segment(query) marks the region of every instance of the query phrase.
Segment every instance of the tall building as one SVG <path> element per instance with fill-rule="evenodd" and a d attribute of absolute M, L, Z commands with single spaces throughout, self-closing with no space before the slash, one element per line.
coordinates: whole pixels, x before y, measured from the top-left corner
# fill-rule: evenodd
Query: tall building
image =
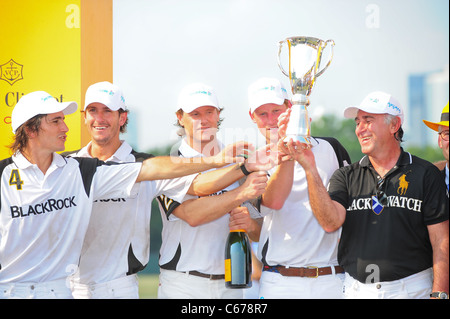
<path fill-rule="evenodd" d="M 441 112 L 443 108 L 449 100 L 449 65 L 446 65 L 442 70 L 431 72 L 410 75 L 408 81 L 409 100 L 407 114 L 407 121 L 409 128 L 406 143 L 410 146 L 415 146 L 424 147 L 429 145 L 433 146 L 437 145 L 437 134 L 424 125 L 422 121 L 424 119 L 434 121 L 439 121 Z"/>

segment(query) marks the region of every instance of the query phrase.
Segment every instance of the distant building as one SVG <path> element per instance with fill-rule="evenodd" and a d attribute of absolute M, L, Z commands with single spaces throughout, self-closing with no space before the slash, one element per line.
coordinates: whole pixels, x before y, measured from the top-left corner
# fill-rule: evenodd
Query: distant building
<path fill-rule="evenodd" d="M 439 121 L 441 112 L 443 108 L 449 100 L 449 67 L 447 64 L 443 70 L 437 71 L 410 75 L 408 81 L 408 94 L 409 98 L 406 119 L 409 129 L 405 135 L 408 146 L 415 146 L 424 147 L 428 145 L 434 146 L 437 145 L 437 134 L 426 126 L 422 121 L 424 119 L 434 121 Z"/>

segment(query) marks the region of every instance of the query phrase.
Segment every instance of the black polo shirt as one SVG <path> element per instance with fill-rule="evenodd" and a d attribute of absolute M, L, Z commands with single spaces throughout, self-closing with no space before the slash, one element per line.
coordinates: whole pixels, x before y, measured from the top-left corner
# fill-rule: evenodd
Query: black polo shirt
<path fill-rule="evenodd" d="M 385 176 L 385 191 L 388 197 L 388 203 L 381 211 L 372 198 L 376 193 L 377 183 L 381 178 L 374 169 L 366 155 L 361 161 L 340 169 L 335 172 L 330 181 L 328 191 L 332 199 L 347 208 L 346 218 L 342 228 L 342 233 L 338 253 L 338 259 L 341 266 L 354 278 L 363 283 L 398 280 L 426 269 L 432 267 L 432 249 L 429 237 L 427 226 L 448 220 L 449 216 L 448 197 L 445 184 L 439 170 L 432 164 L 401 150 L 401 154 L 397 163 Z"/>

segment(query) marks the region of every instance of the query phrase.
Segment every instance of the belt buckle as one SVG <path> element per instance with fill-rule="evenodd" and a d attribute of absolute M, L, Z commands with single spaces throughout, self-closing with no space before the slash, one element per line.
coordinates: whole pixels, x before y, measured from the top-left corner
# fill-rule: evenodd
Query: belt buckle
<path fill-rule="evenodd" d="M 316 271 L 316 272 L 315 276 L 307 276 L 307 278 L 318 278 L 319 274 L 319 267 L 313 266 L 309 266 L 305 268 L 310 269 L 315 269 Z"/>

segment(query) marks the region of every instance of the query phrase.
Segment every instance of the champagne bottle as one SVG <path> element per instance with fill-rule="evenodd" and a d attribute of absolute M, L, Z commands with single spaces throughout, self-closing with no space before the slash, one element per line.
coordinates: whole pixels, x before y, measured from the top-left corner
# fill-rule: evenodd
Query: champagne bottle
<path fill-rule="evenodd" d="M 227 288 L 235 289 L 240 288 L 250 288 L 252 285 L 251 277 L 252 273 L 252 262 L 251 249 L 248 237 L 245 230 L 230 230 L 230 232 L 227 239 L 225 251 L 225 284 Z"/>

